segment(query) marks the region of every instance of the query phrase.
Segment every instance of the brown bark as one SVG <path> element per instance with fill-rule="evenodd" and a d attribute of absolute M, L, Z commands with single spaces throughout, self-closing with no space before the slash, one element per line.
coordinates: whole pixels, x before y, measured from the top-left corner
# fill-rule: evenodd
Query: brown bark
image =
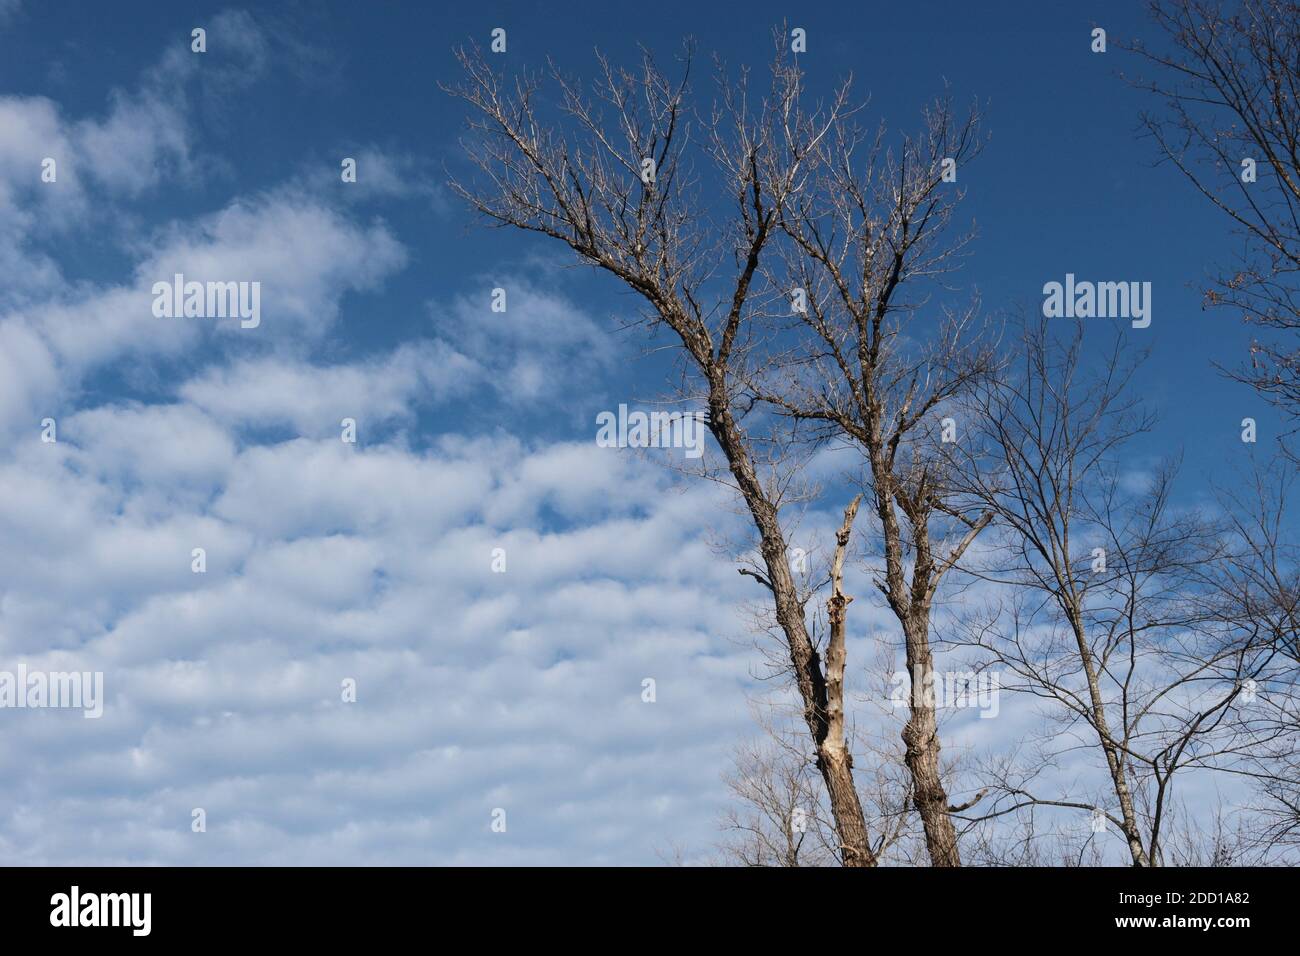
<path fill-rule="evenodd" d="M 825 738 L 819 748 L 819 762 L 834 768 L 844 765 L 845 771 L 835 771 L 836 779 L 847 777 L 851 786 L 851 777 L 847 771 L 852 767 L 852 759 L 846 744 L 843 698 L 846 655 L 846 607 L 854 598 L 843 593 L 843 564 L 854 521 L 861 499 L 860 495 L 855 497 L 846 510 L 843 523 L 837 535 L 837 543 L 831 571 L 832 595 L 828 602 L 829 638 L 826 669 L 827 724 Z M 860 863 L 861 850 L 854 846 L 852 864 L 846 851 L 845 865 L 874 865 L 874 858 L 866 857 Z M 858 798 L 855 790 L 851 797 L 856 804 Z"/>
<path fill-rule="evenodd" d="M 720 380 L 710 398 L 710 427 L 723 452 L 760 535 L 762 553 L 778 621 L 786 637 L 795 678 L 803 704 L 804 716 L 815 746 L 816 764 L 825 784 L 839 840 L 843 865 L 850 867 L 872 867 L 877 863 L 852 773 L 852 757 L 844 741 L 842 699 L 844 652 L 841 606 L 838 646 L 832 636 L 829 664 L 837 683 L 832 694 L 817 652 L 807 632 L 805 620 L 787 560 L 787 549 L 776 511 L 757 478 Z M 852 519 L 846 512 L 846 527 Z M 832 699 L 836 718 L 832 720 Z M 856 499 L 851 509 L 856 513 Z"/>
<path fill-rule="evenodd" d="M 932 599 L 940 577 L 990 521 L 987 513 L 979 518 L 943 566 L 935 567 L 929 533 L 929 508 L 917 506 L 915 498 L 902 494 L 894 477 L 894 468 L 882 446 L 871 456 L 877 483 L 877 508 L 885 544 L 885 595 L 903 630 L 908 671 L 910 676 L 909 718 L 902 731 L 906 765 L 913 779 L 913 804 L 920 816 L 932 865 L 939 867 L 959 867 L 961 860 L 947 792 L 943 784 L 940 759 L 941 750 L 933 689 L 933 657 L 929 640 L 929 622 Z M 906 575 L 902 531 L 894 502 L 900 501 L 912 527 L 916 551 L 910 586 Z"/>
<path fill-rule="evenodd" d="M 909 718 L 901 734 L 906 747 L 905 761 L 914 781 L 914 804 L 921 818 L 932 866 L 956 867 L 961 865 L 955 828 L 950 815 L 948 795 L 942 781 L 940 766 L 940 748 L 932 683 L 933 663 L 928 637 L 928 612 L 913 615 L 905 625 L 907 663 L 912 682 Z"/>
<path fill-rule="evenodd" d="M 949 270 L 966 238 L 944 235 L 960 193 L 943 187 L 941 169 L 946 157 L 972 158 L 979 148 L 976 116 L 957 124 L 949 102 L 941 99 L 927 114 L 923 135 L 906 143 L 900 159 L 879 151 L 880 140 L 870 143 L 865 171 L 858 158 L 864 139 L 848 132 L 819 144 L 815 199 L 785 204 L 778 224 L 790 244 L 785 260 L 788 283 L 811 291 L 802 314 L 803 341 L 790 360 L 753 386 L 761 399 L 818 435 L 857 443 L 867 462 L 886 566 L 882 589 L 902 632 L 914 681 L 932 673 L 928 616 L 936 589 L 990 519 L 947 495 L 928 431 L 940 410 L 990 371 L 995 358 L 973 307 L 910 343 L 908 326 L 919 310 L 901 292 L 920 278 Z M 934 866 L 961 865 L 942 775 L 933 701 L 914 704 L 903 737 L 914 794 Z M 932 552 L 955 531 L 964 537 L 939 556 Z"/>

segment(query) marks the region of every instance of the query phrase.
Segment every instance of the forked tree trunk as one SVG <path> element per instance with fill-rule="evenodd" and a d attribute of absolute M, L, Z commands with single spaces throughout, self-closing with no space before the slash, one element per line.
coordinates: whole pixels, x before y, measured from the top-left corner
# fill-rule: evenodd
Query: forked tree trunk
<path fill-rule="evenodd" d="M 816 754 L 816 764 L 826 787 L 844 866 L 851 867 L 874 867 L 877 862 L 852 772 L 852 758 L 843 736 L 842 697 L 844 654 L 842 626 L 838 648 L 832 640 L 830 669 L 834 677 L 835 720 L 828 698 L 828 687 L 819 656 L 808 635 L 804 614 L 789 567 L 786 545 L 776 510 L 758 480 L 730 408 L 722 381 L 717 381 L 710 395 L 710 429 L 721 447 L 760 535 L 762 554 L 774 600 L 776 618 L 785 635 L 807 725 L 812 736 Z"/>
<path fill-rule="evenodd" d="M 910 676 L 909 717 L 901 736 L 906 749 L 904 759 L 913 783 L 913 803 L 921 819 L 931 864 L 937 867 L 960 867 L 961 861 L 947 796 L 941 777 L 940 750 L 933 685 L 933 659 L 929 641 L 929 624 L 933 590 L 942 571 L 934 566 L 929 537 L 928 514 L 913 509 L 909 517 L 916 546 L 911 582 L 907 579 L 903 545 L 904 536 L 893 502 L 897 490 L 892 464 L 873 429 L 869 446 L 872 466 L 877 484 L 876 504 L 884 541 L 885 572 L 884 593 L 903 631 L 908 672 Z M 953 554 L 950 561 L 955 561 L 989 520 L 982 516 Z"/>

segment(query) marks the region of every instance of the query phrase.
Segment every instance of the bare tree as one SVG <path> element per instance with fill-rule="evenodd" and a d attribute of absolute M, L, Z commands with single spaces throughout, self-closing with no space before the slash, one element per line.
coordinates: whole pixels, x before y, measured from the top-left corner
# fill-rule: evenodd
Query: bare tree
<path fill-rule="evenodd" d="M 728 810 L 723 823 L 726 839 L 721 848 L 724 861 L 730 864 L 754 867 L 798 867 L 839 865 L 834 824 L 824 812 L 823 789 L 815 782 L 815 766 L 797 749 L 770 741 L 743 744 L 736 752 L 733 771 L 723 778 L 740 805 Z"/>
<path fill-rule="evenodd" d="M 800 733 L 784 709 L 766 704 L 756 708 L 757 721 L 765 735 L 736 748 L 732 770 L 723 778 L 738 803 L 726 812 L 723 819 L 724 841 L 719 847 L 723 863 L 759 867 L 817 867 L 841 864 L 834 823 L 816 768 L 816 759 L 808 754 L 806 732 Z M 872 753 L 871 772 L 858 772 L 860 800 L 872 819 L 876 837 L 871 849 L 878 859 L 885 860 L 900 842 L 911 836 L 909 825 L 910 782 L 896 753 L 874 752 L 870 741 L 854 740 L 854 753 Z"/>
<path fill-rule="evenodd" d="M 1155 78 L 1136 82 L 1160 98 L 1164 109 L 1144 115 L 1143 122 L 1162 152 L 1208 200 L 1230 217 L 1244 239 L 1240 261 L 1219 276 L 1205 295 L 1207 303 L 1238 309 L 1246 321 L 1279 335 L 1252 343 L 1249 366 L 1233 373 L 1280 407 L 1300 427 L 1300 266 L 1300 64 L 1300 5 L 1294 0 L 1242 0 L 1229 6 L 1214 0 L 1154 0 L 1151 13 L 1170 41 L 1170 50 L 1152 50 L 1139 43 L 1130 47 L 1158 70 Z"/>
<path fill-rule="evenodd" d="M 933 305 L 928 296 L 955 265 L 970 236 L 950 234 L 950 224 L 961 194 L 948 175 L 978 153 L 977 115 L 958 121 L 947 98 L 927 109 L 922 135 L 904 138 L 897 150 L 887 149 L 884 127 L 869 132 L 846 121 L 818 141 L 806 165 L 811 187 L 791 196 L 780 208 L 781 256 L 768 269 L 770 285 L 789 289 L 793 313 L 784 324 L 768 318 L 788 348 L 754 371 L 749 383 L 756 397 L 791 422 L 791 441 L 852 445 L 865 463 L 860 480 L 870 492 L 874 526 L 885 561 L 877 585 L 900 626 L 913 693 L 909 695 L 910 718 L 902 731 L 916 808 L 922 821 L 932 864 L 957 867 L 961 861 L 941 766 L 941 750 L 934 702 L 930 620 L 938 586 L 992 517 L 980 504 L 951 493 L 936 446 L 942 439 L 941 410 L 994 368 L 994 349 L 973 305 L 956 314 Z M 926 322 L 926 306 L 943 316 Z"/>
<path fill-rule="evenodd" d="M 1264 854 L 1284 854 L 1300 846 L 1300 691 L 1296 685 L 1300 670 L 1300 550 L 1288 526 L 1288 501 L 1297 476 L 1280 461 L 1269 467 L 1256 467 L 1238 489 L 1222 490 L 1220 497 L 1230 528 L 1233 550 L 1209 578 L 1209 608 L 1217 623 L 1221 645 L 1257 655 L 1259 664 L 1245 682 L 1243 692 L 1234 703 L 1234 717 L 1248 744 L 1242 763 L 1234 769 L 1254 781 L 1261 798 L 1252 821 L 1251 843 Z"/>
<path fill-rule="evenodd" d="M 1177 812 L 1169 812 L 1168 833 L 1162 841 L 1167 865 L 1183 867 L 1224 867 L 1254 865 L 1262 858 L 1244 819 L 1233 820 L 1234 813 L 1218 802 L 1208 813 L 1201 813 L 1209 817 L 1209 824 L 1203 824 L 1184 807 Z"/>
<path fill-rule="evenodd" d="M 459 52 L 464 82 L 447 90 L 467 102 L 473 114 L 468 152 L 484 179 L 476 183 L 452 182 L 455 190 L 493 223 L 539 233 L 568 247 L 580 261 L 610 274 L 642 299 L 651 328 L 667 327 L 678 339 L 687 387 L 707 408 L 708 426 L 727 464 L 722 477 L 739 493 L 756 531 L 762 568 L 749 572 L 768 591 L 786 648 L 835 827 L 838 853 L 845 866 L 873 866 L 877 859 L 852 773 L 852 757 L 843 727 L 842 651 L 826 664 L 810 633 L 790 567 L 781 516 L 795 473 L 744 393 L 751 355 L 764 345 L 754 326 L 773 294 L 762 286 L 760 263 L 780 225 L 786 205 L 809 190 L 807 166 L 818 145 L 851 111 L 846 83 L 826 106 L 804 107 L 802 73 L 780 46 L 769 89 L 752 92 L 747 71 L 733 84 L 719 68 L 719 103 L 706 122 L 694 122 L 688 105 L 691 52 L 688 45 L 678 81 L 667 78 L 647 51 L 636 70 L 619 70 L 600 57 L 600 75 L 591 92 L 550 68 L 560 96 L 555 115 L 542 115 L 539 76 L 525 75 L 510 83 L 490 68 L 478 50 Z M 706 186 L 727 198 L 731 214 L 723 223 L 713 223 L 692 159 L 701 157 L 713 177 Z"/>
<path fill-rule="evenodd" d="M 999 829 L 992 824 L 1002 822 L 1000 815 L 990 815 L 986 821 L 972 829 L 966 840 L 971 849 L 968 857 L 974 865 L 1001 867 L 1080 867 L 1105 865 L 1104 855 L 1100 846 L 1101 838 L 1091 827 L 1078 824 L 1066 827 L 1054 826 L 1040 822 L 1040 815 L 1047 815 L 1037 804 L 1030 803 L 1009 813 L 1010 826 Z"/>
<path fill-rule="evenodd" d="M 1009 675 L 1007 689 L 1024 691 L 1054 705 L 1055 726 L 1029 777 L 1057 756 L 1083 747 L 1100 750 L 1113 802 L 1106 810 L 1087 793 L 1045 796 L 1004 768 L 989 781 L 998 793 L 995 815 L 1032 804 L 1100 812 L 1122 834 L 1134 866 L 1159 865 L 1176 774 L 1190 769 L 1223 767 L 1239 758 L 1248 742 L 1230 726 L 1229 713 L 1244 681 L 1259 673 L 1267 657 L 1254 648 L 1220 640 L 1214 617 L 1205 612 L 1202 588 L 1208 570 L 1225 555 L 1220 529 L 1197 513 L 1172 507 L 1175 468 L 1167 463 L 1148 474 L 1124 474 L 1116 458 L 1128 441 L 1146 431 L 1152 421 L 1126 391 L 1138 359 L 1125 362 L 1119 337 L 1094 374 L 1085 374 L 1082 326 L 1062 340 L 1041 320 L 1026 324 L 1020 363 L 1014 372 L 978 391 L 970 405 L 968 441 L 950 446 L 962 465 L 957 473 L 994 514 L 1001 544 L 983 557 L 979 574 L 1012 589 L 990 612 L 968 621 L 968 642 L 981 648 Z"/>

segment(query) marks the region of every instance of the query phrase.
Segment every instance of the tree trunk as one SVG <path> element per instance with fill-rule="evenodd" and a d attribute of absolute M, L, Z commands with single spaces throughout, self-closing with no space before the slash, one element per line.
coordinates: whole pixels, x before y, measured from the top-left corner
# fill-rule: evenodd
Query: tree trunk
<path fill-rule="evenodd" d="M 939 867 L 961 867 L 956 834 L 949 811 L 949 800 L 942 781 L 940 765 L 940 751 L 933 686 L 933 661 L 928 639 L 928 609 L 925 615 L 915 614 L 905 624 L 907 664 L 911 676 L 910 715 L 901 735 L 906 748 L 905 761 L 912 777 L 914 788 L 914 805 L 921 818 L 932 865 Z"/>
<path fill-rule="evenodd" d="M 725 382 L 715 374 L 710 389 L 710 428 L 722 451 L 760 534 L 762 554 L 774 600 L 776 618 L 786 637 L 796 681 L 804 707 L 804 716 L 815 746 L 817 767 L 825 782 L 841 850 L 843 866 L 868 867 L 877 865 L 859 797 L 852 775 L 852 759 L 842 735 L 842 721 L 837 735 L 832 732 L 827 696 L 827 685 L 820 658 L 808 635 L 802 606 L 790 571 L 785 540 L 779 524 L 777 511 L 760 484 L 726 397 Z"/>
<path fill-rule="evenodd" d="M 1143 846 L 1124 763 L 1124 757 L 1112 738 L 1093 658 L 1086 640 L 1082 619 L 1076 609 L 1070 615 L 1082 666 L 1088 683 L 1093 723 L 1103 750 L 1120 809 L 1125 838 L 1135 867 L 1148 867 L 1152 864 Z"/>

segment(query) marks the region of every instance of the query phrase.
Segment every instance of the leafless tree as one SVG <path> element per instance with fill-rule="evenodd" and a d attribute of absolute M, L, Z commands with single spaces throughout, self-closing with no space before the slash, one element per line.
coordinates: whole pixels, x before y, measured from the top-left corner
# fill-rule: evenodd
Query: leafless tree
<path fill-rule="evenodd" d="M 1130 47 L 1156 69 L 1155 78 L 1135 81 L 1161 99 L 1161 108 L 1144 115 L 1143 122 L 1165 157 L 1179 169 L 1202 195 L 1230 217 L 1244 239 L 1240 260 L 1219 276 L 1205 295 L 1207 303 L 1237 308 L 1245 319 L 1271 334 L 1252 343 L 1249 365 L 1234 372 L 1281 408 L 1300 427 L 1300 186 L 1300 7 L 1294 0 L 1238 0 L 1230 5 L 1213 0 L 1154 0 L 1151 14 L 1170 42 L 1156 50 L 1137 42 Z"/>
<path fill-rule="evenodd" d="M 763 867 L 839 866 L 840 860 L 834 822 L 812 757 L 808 753 L 806 732 L 799 733 L 793 720 L 781 708 L 765 705 L 756 708 L 756 718 L 765 735 L 736 748 L 732 771 L 723 777 L 737 804 L 726 811 L 723 821 L 724 840 L 720 847 L 722 862 L 732 865 Z M 871 850 L 880 861 L 889 858 L 896 847 L 909 836 L 910 784 L 896 753 L 875 753 L 868 772 L 857 771 L 861 803 L 867 809 L 876 837 Z M 852 748 L 856 754 L 872 753 L 872 743 L 858 739 Z"/>
<path fill-rule="evenodd" d="M 1201 807 L 1197 813 L 1182 804 L 1166 812 L 1166 832 L 1161 842 L 1165 865 L 1180 867 L 1227 867 L 1259 864 L 1264 858 L 1253 838 L 1248 818 L 1239 811 L 1224 806 L 1221 800 L 1209 808 Z"/>
<path fill-rule="evenodd" d="M 785 294 L 766 285 L 761 265 L 790 210 L 822 182 L 811 177 L 821 146 L 853 114 L 847 81 L 825 105 L 805 106 L 802 73 L 780 44 L 768 88 L 755 91 L 745 70 L 735 82 L 719 67 L 717 105 L 702 118 L 689 108 L 692 50 L 683 53 L 679 80 L 669 79 L 647 51 L 635 70 L 618 69 L 601 57 L 599 79 L 590 90 L 550 68 L 559 99 L 551 113 L 541 95 L 541 76 L 524 75 L 508 83 L 477 50 L 460 51 L 463 82 L 449 89 L 471 108 L 471 135 L 465 146 L 479 173 L 478 182 L 453 181 L 453 188 L 492 222 L 541 234 L 568 247 L 580 261 L 608 273 L 641 298 L 651 330 L 667 327 L 679 343 L 685 391 L 701 400 L 727 468 L 718 475 L 738 492 L 757 534 L 761 566 L 746 571 L 766 589 L 786 647 L 836 832 L 837 850 L 845 866 L 874 866 L 877 859 L 853 775 L 852 756 L 844 727 L 842 610 L 848 598 L 836 592 L 838 623 L 829 633 L 824 655 L 809 631 L 806 608 L 791 573 L 781 512 L 797 494 L 797 475 L 771 417 L 758 414 L 747 385 L 770 344 L 761 321 Z M 704 200 L 704 194 L 723 196 L 730 215 L 715 223 L 716 204 Z M 697 178 L 696 159 L 706 171 Z"/>
<path fill-rule="evenodd" d="M 705 122 L 692 124 L 686 106 L 689 51 L 680 82 L 669 82 L 646 53 L 637 73 L 616 70 L 603 58 L 594 101 L 553 69 L 565 123 L 548 123 L 536 113 L 537 78 L 523 77 L 509 88 L 476 53 L 461 53 L 467 83 L 453 90 L 477 111 L 471 153 L 489 184 L 453 187 L 495 222 L 546 234 L 627 284 L 648 303 L 650 323 L 667 325 L 678 337 L 728 469 L 758 532 L 761 566 L 742 570 L 766 587 L 789 654 L 847 865 L 871 865 L 876 859 L 853 781 L 844 723 L 845 613 L 840 571 L 858 503 L 847 510 L 831 581 L 825 654 L 808 632 L 806 603 L 788 567 L 781 509 L 795 497 L 788 452 L 804 443 L 851 442 L 862 451 L 886 562 L 881 589 L 901 624 L 910 669 L 918 686 L 928 686 L 933 666 L 928 640 L 928 617 L 939 582 L 989 519 L 962 509 L 943 495 L 937 457 L 928 453 L 936 411 L 989 366 L 991 351 L 973 335 L 974 309 L 924 330 L 914 321 L 926 286 L 949 268 L 967 239 L 944 236 L 959 192 L 944 177 L 946 161 L 957 168 L 977 150 L 974 116 L 958 126 L 946 99 L 927 112 L 923 135 L 888 151 L 883 128 L 868 137 L 855 122 L 847 81 L 826 106 L 804 108 L 801 72 L 779 45 L 770 91 L 755 97 L 746 72 L 735 83 L 719 68 L 718 99 Z M 919 693 L 903 739 L 933 864 L 960 864 L 943 781 L 933 703 Z M 700 150 L 735 205 L 730 221 L 715 224 L 698 198 L 689 147 L 693 127 L 703 128 Z M 793 349 L 781 313 L 798 285 L 805 299 Z M 736 265 L 729 279 L 718 275 L 728 259 Z"/>
<path fill-rule="evenodd" d="M 739 804 L 727 810 L 723 824 L 725 840 L 721 847 L 724 863 L 755 867 L 799 867 L 840 865 L 834 825 L 824 810 L 823 790 L 815 778 L 815 766 L 798 750 L 769 740 L 743 744 L 736 752 L 733 771 L 723 778 Z"/>
<path fill-rule="evenodd" d="M 941 768 L 941 749 L 934 703 L 930 620 L 938 586 L 992 517 L 978 504 L 949 493 L 943 458 L 933 451 L 942 438 L 941 410 L 994 368 L 994 348 L 973 304 L 954 314 L 931 301 L 943 275 L 954 268 L 970 236 L 949 229 L 961 193 L 944 171 L 958 169 L 978 152 L 977 115 L 958 121 L 947 98 L 927 109 L 922 133 L 888 149 L 885 129 L 869 131 L 844 121 L 819 140 L 806 166 L 809 186 L 782 205 L 777 222 L 782 239 L 766 269 L 771 286 L 788 289 L 791 315 L 784 321 L 764 318 L 787 348 L 751 370 L 749 384 L 757 398 L 790 422 L 790 442 L 852 446 L 864 463 L 860 479 L 870 494 L 873 528 L 885 561 L 876 584 L 898 622 L 914 692 L 909 696 L 910 718 L 903 729 L 905 757 L 932 864 L 957 867 L 961 860 Z"/>
<path fill-rule="evenodd" d="M 999 795 L 991 816 L 1032 805 L 1103 810 L 1087 792 L 1046 796 L 1030 784 L 1044 766 L 1065 752 L 1101 752 L 1111 797 L 1105 817 L 1123 836 L 1134 866 L 1160 865 L 1175 776 L 1192 768 L 1217 768 L 1237 761 L 1249 745 L 1228 719 L 1243 682 L 1261 673 L 1268 656 L 1258 648 L 1222 641 L 1215 617 L 1203 606 L 1206 572 L 1226 555 L 1221 530 L 1202 515 L 1171 504 L 1175 469 L 1170 463 L 1127 473 L 1118 465 L 1119 453 L 1152 421 L 1127 391 L 1140 357 L 1126 360 L 1122 337 L 1093 364 L 1085 360 L 1082 324 L 1063 338 L 1041 320 L 1026 323 L 1015 368 L 976 392 L 968 412 L 971 424 L 965 441 L 948 446 L 960 465 L 953 470 L 993 512 L 1000 539 L 981 559 L 979 574 L 1008 588 L 987 613 L 967 618 L 967 642 L 984 650 L 1009 676 L 1003 685 L 1050 702 L 1056 724 L 1028 774 L 1003 767 L 989 782 Z"/>
<path fill-rule="evenodd" d="M 1039 819 L 1042 808 L 1029 803 L 1007 819 L 1011 825 L 1002 829 L 987 824 L 975 827 L 965 839 L 970 848 L 969 858 L 971 863 L 978 866 L 1011 867 L 1078 867 L 1101 866 L 1105 863 L 1099 835 L 1090 828 L 1077 822 L 1072 826 L 1064 827 L 1045 825 Z M 1002 822 L 996 816 L 993 821 Z"/>
<path fill-rule="evenodd" d="M 1274 858 L 1300 848 L 1300 550 L 1289 524 L 1288 502 L 1297 477 L 1282 461 L 1268 465 L 1257 465 L 1235 489 L 1224 489 L 1219 495 L 1231 531 L 1232 552 L 1209 576 L 1209 610 L 1217 622 L 1220 645 L 1257 655 L 1260 663 L 1246 680 L 1244 691 L 1234 703 L 1234 716 L 1249 745 L 1237 770 L 1255 782 L 1261 799 L 1251 820 L 1253 846 Z"/>

